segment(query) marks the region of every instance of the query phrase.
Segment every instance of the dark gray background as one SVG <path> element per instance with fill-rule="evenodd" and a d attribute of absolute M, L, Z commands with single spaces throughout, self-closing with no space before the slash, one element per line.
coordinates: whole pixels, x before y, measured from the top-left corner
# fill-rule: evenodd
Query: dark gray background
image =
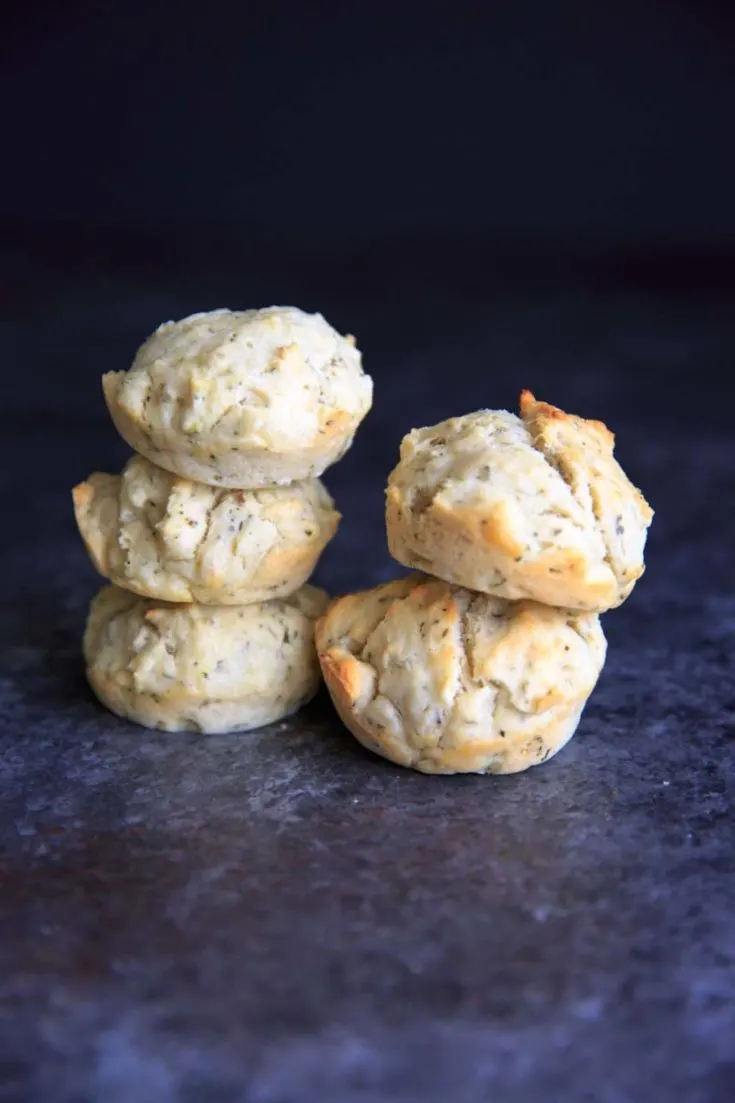
<path fill-rule="evenodd" d="M 735 1092 L 735 968 L 733 806 L 735 451 L 732 428 L 735 296 L 732 120 L 735 110 L 732 6 L 703 2 L 576 3 L 438 4 L 279 4 L 60 3 L 18 8 L 1 39 L 4 167 L 0 183 L 2 577 L 0 652 L 0 1099 L 21 1103 L 529 1103 L 726 1102 Z M 98 584 L 74 528 L 68 489 L 94 469 L 117 470 L 127 456 L 104 412 L 98 376 L 124 367 L 156 323 L 197 309 L 277 302 L 321 310 L 336 326 L 356 333 L 377 388 L 375 405 L 347 458 L 326 476 L 345 520 L 317 575 L 335 593 L 397 574 L 384 549 L 383 487 L 405 430 L 481 406 L 514 407 L 521 386 L 615 428 L 620 459 L 655 507 L 646 574 L 625 607 L 604 617 L 610 657 L 577 736 L 552 763 L 513 778 L 424 778 L 369 757 L 343 730 L 323 697 L 293 720 L 249 736 L 202 738 L 149 734 L 105 713 L 86 690 L 79 651 L 86 604 Z"/>

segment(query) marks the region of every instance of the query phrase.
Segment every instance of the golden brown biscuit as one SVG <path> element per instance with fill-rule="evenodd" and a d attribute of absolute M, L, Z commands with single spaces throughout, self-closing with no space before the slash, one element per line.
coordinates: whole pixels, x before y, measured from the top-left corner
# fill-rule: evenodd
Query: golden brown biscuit
<path fill-rule="evenodd" d="M 218 310 L 163 324 L 140 348 L 129 372 L 111 372 L 102 377 L 107 406 L 119 432 L 133 449 L 169 472 L 206 484 L 244 489 L 285 483 L 318 476 L 346 452 L 372 401 L 372 381 L 361 368 L 361 357 L 352 338 L 339 335 L 319 314 L 309 315 L 295 308 L 274 307 L 245 311 Z"/>
<path fill-rule="evenodd" d="M 211 488 L 167 473 L 139 455 L 129 461 L 119 476 L 97 473 L 73 489 L 74 513 L 88 552 L 97 570 L 117 585 L 147 597 L 174 602 L 197 602 L 209 604 L 247 604 L 285 596 L 302 586 L 311 575 L 324 548 L 335 533 L 340 517 L 324 485 L 316 479 L 266 489 L 243 491 Z"/>
<path fill-rule="evenodd" d="M 113 712 L 146 727 L 172 731 L 222 732 L 243 731 L 269 724 L 296 711 L 314 695 L 321 679 L 313 639 L 314 621 L 329 601 L 325 592 L 307 585 L 285 599 L 244 606 L 213 606 L 174 604 L 150 601 L 113 586 L 103 587 L 91 604 L 83 645 L 89 683 L 99 700 Z"/>
<path fill-rule="evenodd" d="M 527 601 L 511 603 L 418 575 L 414 575 L 336 600 L 316 625 L 316 642 L 325 681 L 342 721 L 363 745 L 396 763 L 428 773 L 514 773 L 549 759 L 571 738 L 605 661 L 606 643 L 596 614 L 569 612 Z"/>
<path fill-rule="evenodd" d="M 390 553 L 400 562 L 469 588 L 512 600 L 528 598 L 550 605 L 601 612 L 624 602 L 644 568 L 643 552 L 652 511 L 639 491 L 631 484 L 613 456 L 614 436 L 601 423 L 582 419 L 542 403 L 525 390 L 521 398 L 521 418 L 504 411 L 480 411 L 410 432 L 401 443 L 400 460 L 389 479 L 385 511 Z"/>

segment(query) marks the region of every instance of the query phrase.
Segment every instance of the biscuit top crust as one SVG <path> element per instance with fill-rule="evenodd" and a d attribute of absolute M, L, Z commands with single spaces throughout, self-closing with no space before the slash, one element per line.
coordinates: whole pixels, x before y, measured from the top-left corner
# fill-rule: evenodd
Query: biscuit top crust
<path fill-rule="evenodd" d="M 295 307 L 274 307 L 244 311 L 217 310 L 163 323 L 140 348 L 129 371 L 104 375 L 103 384 L 108 401 L 116 402 L 134 422 L 149 431 L 204 437 L 232 449 L 258 448 L 288 453 L 337 434 L 363 417 L 372 402 L 372 380 L 362 371 L 361 356 L 352 337 L 339 335 L 320 314 L 308 314 Z"/>
<path fill-rule="evenodd" d="M 525 390 L 521 393 L 520 405 L 521 415 L 534 447 L 559 474 L 599 531 L 605 550 L 605 560 L 613 571 L 620 586 L 624 588 L 638 577 L 638 563 L 642 566 L 644 537 L 653 517 L 653 511 L 641 492 L 629 480 L 614 456 L 615 436 L 604 423 L 569 414 L 551 405 L 536 400 L 531 391 Z"/>
<path fill-rule="evenodd" d="M 530 391 L 522 391 L 519 417 L 506 411 L 482 410 L 410 432 L 401 442 L 399 462 L 388 482 L 388 500 L 398 501 L 410 517 L 431 509 L 438 516 L 451 517 L 454 524 L 471 538 L 485 542 L 517 568 L 519 577 L 526 564 L 548 563 L 547 570 L 563 572 L 578 565 L 589 595 L 599 594 L 601 609 L 623 600 L 643 570 L 643 549 L 653 511 L 613 457 L 614 436 L 601 422 L 584 419 L 537 400 Z"/>

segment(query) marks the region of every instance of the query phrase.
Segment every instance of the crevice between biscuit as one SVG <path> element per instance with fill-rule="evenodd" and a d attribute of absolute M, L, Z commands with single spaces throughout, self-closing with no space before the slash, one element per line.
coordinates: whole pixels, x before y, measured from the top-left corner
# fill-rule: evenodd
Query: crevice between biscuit
<path fill-rule="evenodd" d="M 599 505 L 599 498 L 587 477 L 584 481 L 589 499 L 589 508 L 579 493 L 577 487 L 579 476 L 572 475 L 565 463 L 560 457 L 546 450 L 541 440 L 527 427 L 532 447 L 544 460 L 551 469 L 555 471 L 568 488 L 577 504 L 590 515 L 594 527 L 601 540 L 604 549 L 603 560 L 610 569 L 618 585 L 622 584 L 620 573 L 615 564 L 610 543 L 605 530 Z M 583 526 L 577 526 L 581 532 Z"/>

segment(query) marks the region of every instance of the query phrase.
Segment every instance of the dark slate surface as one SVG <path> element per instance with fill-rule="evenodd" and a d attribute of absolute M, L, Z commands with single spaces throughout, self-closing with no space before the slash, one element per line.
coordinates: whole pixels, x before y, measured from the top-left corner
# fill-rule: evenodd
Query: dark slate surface
<path fill-rule="evenodd" d="M 735 335 L 730 302 L 612 292 L 432 290 L 364 287 L 319 299 L 293 284 L 189 277 L 96 276 L 9 258 L 12 313 L 0 335 L 4 371 L 16 384 L 4 393 L 1 679 L 0 1099 L 33 1103 L 386 1103 L 729 1101 L 735 1092 L 735 902 L 733 800 L 735 462 L 730 383 L 715 384 L 716 372 L 733 369 Z M 550 764 L 510 778 L 428 778 L 387 765 L 357 747 L 321 698 L 292 721 L 243 737 L 180 737 L 146 732 L 104 713 L 85 688 L 79 649 L 85 606 L 97 583 L 70 519 L 69 487 L 93 469 L 119 466 L 126 453 L 105 418 L 97 385 L 101 371 L 125 366 L 139 340 L 161 319 L 197 308 L 277 299 L 322 307 L 335 323 L 357 332 L 376 380 L 376 406 L 349 457 L 327 477 L 346 520 L 317 577 L 335 592 L 391 577 L 382 531 L 382 487 L 405 429 L 479 406 L 512 404 L 522 384 L 581 413 L 606 419 L 617 431 L 620 458 L 656 508 L 646 575 L 625 607 L 605 617 L 609 660 L 575 740 Z"/>

